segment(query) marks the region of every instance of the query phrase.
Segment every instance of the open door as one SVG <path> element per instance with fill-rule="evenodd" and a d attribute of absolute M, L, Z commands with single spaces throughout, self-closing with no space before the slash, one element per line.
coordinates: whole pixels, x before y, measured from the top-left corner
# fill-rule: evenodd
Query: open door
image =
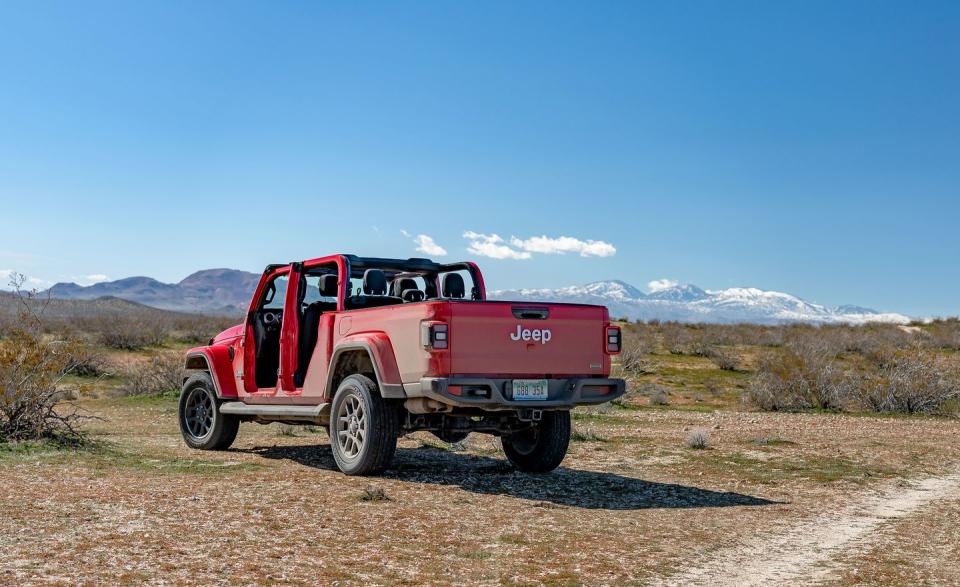
<path fill-rule="evenodd" d="M 284 326 L 288 321 L 284 317 L 289 287 L 291 267 L 287 266 L 271 266 L 264 272 L 248 311 L 245 330 L 243 378 L 243 388 L 247 394 L 254 396 L 270 396 L 276 394 L 278 387 L 278 376 L 280 371 L 281 341 Z"/>

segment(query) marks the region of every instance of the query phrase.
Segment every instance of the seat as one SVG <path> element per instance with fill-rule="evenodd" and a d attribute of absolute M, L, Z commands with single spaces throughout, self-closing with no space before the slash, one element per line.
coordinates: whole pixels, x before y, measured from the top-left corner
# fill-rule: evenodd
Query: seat
<path fill-rule="evenodd" d="M 383 271 L 379 269 L 368 269 L 364 272 L 362 288 L 365 295 L 378 296 L 383 296 L 387 294 L 387 282 L 386 277 Z"/>
<path fill-rule="evenodd" d="M 463 299 L 465 295 L 465 285 L 462 276 L 456 273 L 448 273 L 443 276 L 442 283 L 442 293 L 445 298 Z"/>
<path fill-rule="evenodd" d="M 396 296 L 387 295 L 388 288 L 388 284 L 385 273 L 379 269 L 367 269 L 364 273 L 362 287 L 363 295 L 357 295 L 351 296 L 348 300 L 347 307 L 351 309 L 370 308 L 398 304 L 402 303 L 402 299 Z"/>
<path fill-rule="evenodd" d="M 418 289 L 408 289 L 403 292 L 401 297 L 404 302 L 417 302 L 424 301 L 425 297 L 426 297 L 424 292 Z"/>
<path fill-rule="evenodd" d="M 317 342 L 320 317 L 323 312 L 336 310 L 336 302 L 317 301 L 304 308 L 300 321 L 297 370 L 294 379 L 296 387 L 302 386 L 312 354 Z M 338 280 L 337 274 L 327 274 L 320 277 L 318 287 L 320 296 L 327 298 L 337 298 Z"/>
<path fill-rule="evenodd" d="M 422 301 L 426 298 L 424 292 L 420 290 L 415 280 L 411 278 L 401 278 L 394 281 L 393 285 L 394 295 L 401 298 L 405 302 L 415 302 Z"/>

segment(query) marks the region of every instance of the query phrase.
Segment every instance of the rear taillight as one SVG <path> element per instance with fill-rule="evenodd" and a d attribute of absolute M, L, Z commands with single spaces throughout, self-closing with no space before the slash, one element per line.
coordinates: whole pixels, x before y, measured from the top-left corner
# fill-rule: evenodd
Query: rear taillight
<path fill-rule="evenodd" d="M 429 349 L 444 350 L 449 348 L 449 328 L 446 323 L 438 322 L 422 322 L 421 339 L 423 347 Z"/>
<path fill-rule="evenodd" d="M 606 328 L 606 352 L 609 354 L 616 354 L 620 353 L 622 346 L 622 340 L 621 329 L 616 326 L 610 326 Z"/>

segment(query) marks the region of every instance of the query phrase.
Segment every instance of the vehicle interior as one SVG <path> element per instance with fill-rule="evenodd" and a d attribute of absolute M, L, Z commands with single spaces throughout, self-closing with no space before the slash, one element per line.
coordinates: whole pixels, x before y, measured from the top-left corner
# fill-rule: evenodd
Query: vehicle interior
<path fill-rule="evenodd" d="M 438 300 L 480 300 L 482 295 L 472 266 L 466 263 L 440 264 L 424 259 L 401 260 L 361 258 L 349 256 L 350 282 L 344 304 L 345 309 L 361 309 Z M 338 275 L 336 264 L 308 267 L 300 276 L 298 287 L 299 330 L 297 372 L 293 375 L 296 387 L 302 386 L 310 360 L 318 340 L 320 319 L 323 313 L 337 311 Z M 280 357 L 280 338 L 288 276 L 284 274 L 276 277 L 267 285 L 256 311 L 251 316 L 255 339 L 255 378 L 257 388 L 270 388 L 276 386 Z"/>
<path fill-rule="evenodd" d="M 330 268 L 320 267 L 309 269 L 302 274 L 300 288 L 298 293 L 300 310 L 297 371 L 294 375 L 294 382 L 297 387 L 301 387 L 305 378 L 308 365 L 319 336 L 319 326 L 321 314 L 337 310 L 338 281 L 338 275 L 335 267 Z"/>
<path fill-rule="evenodd" d="M 358 309 L 445 299 L 450 300 L 480 300 L 481 292 L 471 266 L 465 263 L 444 265 L 423 259 L 402 260 L 354 258 L 351 263 L 351 281 L 345 305 L 345 309 Z"/>
<path fill-rule="evenodd" d="M 256 384 L 258 388 L 272 387 L 276 385 L 280 356 L 279 345 L 285 298 L 289 277 L 284 274 L 276 277 L 269 283 L 265 289 L 257 309 L 251 317 L 255 340 L 255 357 L 256 365 L 255 370 Z"/>

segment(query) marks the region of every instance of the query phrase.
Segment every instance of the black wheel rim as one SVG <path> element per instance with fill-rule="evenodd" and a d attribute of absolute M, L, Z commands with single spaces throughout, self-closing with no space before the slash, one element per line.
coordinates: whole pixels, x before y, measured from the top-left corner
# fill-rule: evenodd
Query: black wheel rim
<path fill-rule="evenodd" d="M 203 438 L 209 434 L 213 426 L 214 412 L 214 406 L 212 397 L 206 389 L 200 388 L 196 388 L 190 392 L 185 404 L 184 417 L 184 421 L 187 429 L 190 435 L 198 439 Z"/>

